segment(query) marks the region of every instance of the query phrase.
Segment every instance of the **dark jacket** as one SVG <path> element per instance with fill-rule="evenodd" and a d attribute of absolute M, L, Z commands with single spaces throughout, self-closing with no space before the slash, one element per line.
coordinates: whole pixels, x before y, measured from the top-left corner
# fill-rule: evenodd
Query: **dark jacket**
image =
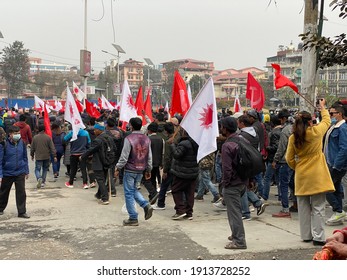
<path fill-rule="evenodd" d="M 267 161 L 272 163 L 277 150 L 281 132 L 282 128 L 281 126 L 277 126 L 270 132 L 269 137 L 269 144 L 266 148 L 268 152 L 268 154 Z"/>
<path fill-rule="evenodd" d="M 244 180 L 241 179 L 237 173 L 236 168 L 237 163 L 238 145 L 237 143 L 231 141 L 227 141 L 223 144 L 222 149 L 222 186 L 225 188 L 229 188 L 235 186 L 239 186 L 243 185 L 248 186 L 249 181 L 248 179 Z M 234 137 L 241 137 L 235 133 L 230 135 L 228 139 Z"/>
<path fill-rule="evenodd" d="M 194 140 L 189 137 L 181 137 L 177 145 L 173 144 L 171 146 L 173 159 L 171 169 L 171 173 L 176 176 L 183 179 L 197 179 L 199 171 L 199 167 L 197 162 L 197 158 L 198 146 L 194 141 Z"/>
<path fill-rule="evenodd" d="M 169 140 L 165 141 L 164 153 L 163 166 L 163 173 L 167 173 L 170 172 L 171 168 L 172 160 L 172 152 L 171 145 Z M 171 134 L 170 137 L 172 136 Z"/>
<path fill-rule="evenodd" d="M 164 149 L 163 151 L 164 141 L 159 135 L 153 134 L 149 136 L 151 142 L 152 158 L 152 166 L 154 167 L 158 167 L 163 165 L 163 155 Z"/>
<path fill-rule="evenodd" d="M 0 178 L 14 176 L 18 176 L 24 174 L 29 174 L 28 159 L 27 154 L 27 150 L 26 146 L 22 140 L 20 140 L 16 143 L 11 142 L 9 139 L 6 139 L 4 143 L 0 145 Z"/>
<path fill-rule="evenodd" d="M 104 168 L 102 163 L 100 154 L 101 152 L 101 147 L 103 142 L 102 137 L 102 133 L 92 141 L 91 146 L 81 157 L 82 159 L 86 159 L 90 156 L 93 155 L 92 160 L 92 170 L 99 171 L 103 170 Z"/>

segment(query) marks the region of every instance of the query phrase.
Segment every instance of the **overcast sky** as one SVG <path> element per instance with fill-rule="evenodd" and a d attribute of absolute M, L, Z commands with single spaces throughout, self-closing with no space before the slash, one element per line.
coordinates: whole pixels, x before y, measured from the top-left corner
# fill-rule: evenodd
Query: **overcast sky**
<path fill-rule="evenodd" d="M 121 62 L 129 58 L 142 61 L 147 56 L 156 64 L 176 59 L 189 58 L 214 62 L 217 70 L 232 68 L 238 69 L 251 66 L 263 68 L 267 57 L 275 55 L 279 45 L 288 45 L 292 40 L 296 47 L 300 40 L 298 36 L 303 30 L 304 0 L 276 0 L 268 7 L 269 0 L 88 0 L 87 35 L 87 47 L 92 53 L 92 66 L 97 73 L 113 57 L 101 51 L 105 50 L 115 54 L 116 50 L 112 47 L 111 43 L 119 44 L 127 53 L 121 57 Z M 47 61 L 79 66 L 79 51 L 84 48 L 84 0 L 0 0 L 0 30 L 4 37 L 0 42 L 0 49 L 17 40 L 22 41 L 31 52 L 29 56 L 40 57 Z M 328 4 L 332 1 L 326 0 L 325 15 L 329 20 L 324 22 L 323 35 L 333 36 L 347 31 L 347 20 L 338 19 L 338 12 L 332 12 Z M 115 32 L 113 32 L 111 2 L 113 6 L 113 19 Z"/>

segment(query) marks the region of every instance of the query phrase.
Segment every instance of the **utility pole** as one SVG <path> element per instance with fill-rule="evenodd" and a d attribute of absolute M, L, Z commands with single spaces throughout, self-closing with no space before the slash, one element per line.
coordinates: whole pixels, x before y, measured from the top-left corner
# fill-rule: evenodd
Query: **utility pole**
<path fill-rule="evenodd" d="M 308 48 L 302 51 L 302 68 L 301 91 L 302 95 L 303 95 L 314 104 L 316 99 L 315 92 L 317 80 L 317 72 L 316 63 L 317 59 L 314 47 L 313 49 Z M 317 22 L 318 20 L 318 0 L 305 0 L 304 26 L 304 33 L 310 32 L 309 37 L 317 34 L 318 30 Z M 305 110 L 309 112 L 313 112 L 314 108 L 307 102 L 302 98 L 300 98 L 300 110 Z"/>

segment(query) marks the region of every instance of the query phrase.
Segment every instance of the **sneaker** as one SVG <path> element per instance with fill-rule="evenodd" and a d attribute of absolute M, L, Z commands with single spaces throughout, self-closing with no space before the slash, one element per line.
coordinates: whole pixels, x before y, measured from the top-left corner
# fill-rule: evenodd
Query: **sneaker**
<path fill-rule="evenodd" d="M 46 185 L 47 184 L 43 183 L 41 184 L 41 188 L 44 188 Z"/>
<path fill-rule="evenodd" d="M 291 213 L 289 212 L 285 212 L 281 210 L 280 212 L 272 214 L 272 217 L 285 218 L 291 218 Z"/>
<path fill-rule="evenodd" d="M 71 184 L 69 182 L 65 182 L 65 186 L 68 188 L 73 188 L 73 185 L 69 185 Z"/>
<path fill-rule="evenodd" d="M 250 212 L 254 212 L 255 210 L 256 209 L 252 206 L 249 206 L 249 210 Z"/>
<path fill-rule="evenodd" d="M 249 216 L 242 216 L 242 220 L 249 221 L 251 221 L 253 219 Z"/>
<path fill-rule="evenodd" d="M 228 210 L 227 209 L 226 205 L 223 204 L 223 200 L 218 201 L 220 202 L 213 203 L 214 206 L 220 210 L 224 211 Z"/>
<path fill-rule="evenodd" d="M 83 189 L 89 189 L 89 185 L 87 184 L 83 184 Z"/>
<path fill-rule="evenodd" d="M 193 216 L 189 216 L 187 215 L 183 217 L 183 219 L 188 220 L 193 220 Z"/>
<path fill-rule="evenodd" d="M 200 196 L 195 196 L 195 198 L 193 198 L 197 201 L 201 201 L 200 202 L 204 201 L 204 198 Z"/>
<path fill-rule="evenodd" d="M 211 202 L 212 203 L 216 203 L 220 201 L 221 201 L 221 199 L 219 195 L 218 195 L 216 196 L 215 196 Z"/>
<path fill-rule="evenodd" d="M 159 194 L 158 192 L 150 199 L 149 203 L 152 205 L 154 205 L 156 202 L 158 198 Z"/>
<path fill-rule="evenodd" d="M 96 182 L 92 182 L 91 184 L 90 182 L 89 188 L 93 188 L 96 187 Z"/>
<path fill-rule="evenodd" d="M 186 216 L 188 215 L 186 213 L 180 214 L 176 213 L 176 214 L 172 216 L 172 220 L 179 220 L 185 217 Z"/>
<path fill-rule="evenodd" d="M 155 210 L 165 210 L 166 209 L 164 205 L 164 207 L 160 207 L 156 204 L 157 205 L 153 205 L 152 208 Z"/>
<path fill-rule="evenodd" d="M 139 224 L 137 219 L 126 219 L 128 220 L 123 220 L 123 226 L 138 226 Z"/>
<path fill-rule="evenodd" d="M 337 212 L 334 212 L 333 214 L 326 222 L 327 225 L 334 225 L 339 224 L 343 222 L 346 216 L 346 214 L 343 210 L 341 213 Z"/>
<path fill-rule="evenodd" d="M 144 208 L 145 220 L 147 220 L 151 218 L 153 213 L 153 209 L 151 205 L 149 204 L 147 204 Z"/>
<path fill-rule="evenodd" d="M 265 209 L 269 204 L 267 203 L 263 203 L 259 206 L 261 207 L 257 207 L 257 216 L 260 216 L 263 212 L 264 214 Z"/>
<path fill-rule="evenodd" d="M 116 193 L 111 193 L 111 197 L 116 197 Z"/>
<path fill-rule="evenodd" d="M 107 200 L 103 200 L 105 201 L 101 200 L 100 199 L 99 204 L 104 205 L 108 205 L 109 203 L 109 201 Z"/>
<path fill-rule="evenodd" d="M 289 212 L 293 213 L 297 213 L 298 212 L 298 208 L 293 206 L 289 207 Z"/>
<path fill-rule="evenodd" d="M 94 196 L 97 200 L 100 200 L 101 198 L 98 194 L 97 192 Z"/>
<path fill-rule="evenodd" d="M 41 179 L 43 178 L 39 178 L 37 181 L 37 184 L 36 186 L 39 190 L 41 188 L 43 180 Z"/>

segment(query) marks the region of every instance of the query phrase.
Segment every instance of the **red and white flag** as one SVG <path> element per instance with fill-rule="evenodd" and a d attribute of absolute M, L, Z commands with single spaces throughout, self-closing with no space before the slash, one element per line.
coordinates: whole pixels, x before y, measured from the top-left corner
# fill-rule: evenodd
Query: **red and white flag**
<path fill-rule="evenodd" d="M 39 110 L 43 111 L 44 110 L 44 106 L 46 106 L 47 112 L 50 113 L 51 111 L 49 107 L 51 106 L 46 105 L 44 101 L 35 95 L 34 96 L 35 105 L 34 106 L 35 110 Z"/>
<path fill-rule="evenodd" d="M 84 129 L 86 127 L 85 126 L 82 121 L 80 114 L 78 111 L 76 103 L 74 98 L 69 88 L 68 86 L 67 89 L 67 95 L 66 99 L 65 108 L 64 119 L 72 124 L 72 136 L 71 141 L 77 140 L 77 136 L 80 129 Z"/>
<path fill-rule="evenodd" d="M 114 108 L 110 102 L 103 96 L 105 95 L 101 95 L 101 103 L 102 109 L 110 110 L 110 111 L 114 110 Z"/>
<path fill-rule="evenodd" d="M 123 85 L 122 92 L 121 102 L 120 109 L 120 114 L 119 119 L 124 122 L 128 123 L 131 118 L 136 117 L 137 117 L 137 111 L 135 107 L 134 101 L 133 101 L 130 89 L 127 80 L 125 80 Z"/>
<path fill-rule="evenodd" d="M 152 109 L 151 94 L 150 90 L 148 90 L 146 100 L 144 104 L 144 107 L 145 113 L 152 122 L 153 120 Z"/>
<path fill-rule="evenodd" d="M 239 112 L 241 112 L 242 114 L 243 110 L 243 109 L 240 103 L 239 97 L 237 94 L 234 101 L 234 113 Z"/>
<path fill-rule="evenodd" d="M 61 111 L 59 110 L 63 109 L 62 103 L 60 101 L 56 100 L 55 101 L 55 111 Z"/>
<path fill-rule="evenodd" d="M 167 100 L 164 108 L 165 113 L 166 112 L 169 112 L 169 109 L 168 102 Z"/>
<path fill-rule="evenodd" d="M 78 87 L 74 81 L 73 82 L 73 92 L 76 96 L 79 101 L 81 101 L 86 98 L 86 96 L 84 92 Z"/>
<path fill-rule="evenodd" d="M 207 155 L 217 150 L 217 143 L 216 138 L 219 136 L 216 100 L 215 95 L 213 82 L 212 78 L 209 78 L 195 99 L 189 110 L 184 117 L 180 125 L 185 129 L 190 136 L 199 146 L 197 157 L 197 162 Z"/>
<path fill-rule="evenodd" d="M 257 81 L 252 75 L 252 74 L 248 72 L 247 86 L 246 93 L 246 98 L 250 100 L 251 102 L 251 107 L 259 111 L 262 110 L 263 107 L 265 103 L 265 97 L 264 92 L 261 86 Z"/>

